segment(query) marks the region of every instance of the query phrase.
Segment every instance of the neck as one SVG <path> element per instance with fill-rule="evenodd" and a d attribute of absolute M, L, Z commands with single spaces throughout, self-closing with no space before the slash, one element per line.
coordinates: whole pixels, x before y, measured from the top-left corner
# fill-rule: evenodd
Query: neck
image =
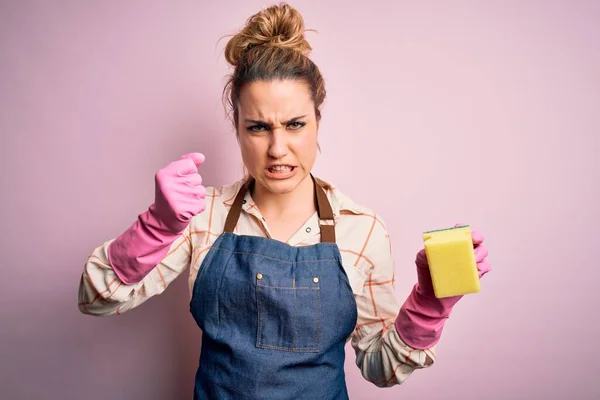
<path fill-rule="evenodd" d="M 256 182 L 252 195 L 257 206 L 263 215 L 278 216 L 293 214 L 300 212 L 312 212 L 316 211 L 314 203 L 314 184 L 310 175 L 307 175 L 294 190 L 288 193 L 278 194 L 270 192 L 261 185 Z"/>

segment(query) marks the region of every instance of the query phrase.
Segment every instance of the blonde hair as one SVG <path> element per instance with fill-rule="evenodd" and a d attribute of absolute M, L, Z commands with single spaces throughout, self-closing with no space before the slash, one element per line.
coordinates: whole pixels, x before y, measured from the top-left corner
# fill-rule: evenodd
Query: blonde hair
<path fill-rule="evenodd" d="M 224 89 L 223 94 L 226 111 L 237 132 L 238 118 L 238 102 L 240 92 L 244 85 L 257 81 L 283 80 L 290 79 L 304 82 L 309 89 L 314 105 L 317 122 L 321 119 L 320 107 L 325 100 L 326 94 L 324 80 L 318 68 L 308 57 L 312 49 L 304 35 L 305 30 L 303 17 L 297 10 L 285 3 L 281 3 L 264 9 L 248 18 L 243 29 L 232 37 L 228 42 L 225 49 L 225 59 L 234 69 Z"/>

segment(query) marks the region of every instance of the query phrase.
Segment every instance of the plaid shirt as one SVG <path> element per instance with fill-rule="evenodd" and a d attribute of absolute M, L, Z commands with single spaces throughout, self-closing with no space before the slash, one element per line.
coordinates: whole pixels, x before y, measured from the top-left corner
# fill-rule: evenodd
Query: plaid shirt
<path fill-rule="evenodd" d="M 336 241 L 342 256 L 343 266 L 348 276 L 357 303 L 358 319 L 354 332 L 349 339 L 356 353 L 356 363 L 365 379 L 381 387 L 402 383 L 415 369 L 428 367 L 435 362 L 435 349 L 417 350 L 404 343 L 397 333 L 394 322 L 399 310 L 394 288 L 395 270 L 389 234 L 382 219 L 370 210 L 357 204 L 329 183 L 319 180 L 324 189 L 331 204 L 336 222 Z M 102 316 L 122 313 L 140 305 L 150 298 L 163 292 L 169 284 L 189 267 L 188 283 L 191 295 L 198 270 L 204 258 L 216 239 L 222 232 L 228 212 L 243 181 L 239 181 L 219 188 L 207 187 L 206 210 L 194 217 L 182 235 L 173 242 L 168 253 L 160 263 L 139 283 L 127 285 L 120 281 L 108 262 L 107 249 L 113 239 L 96 248 L 89 257 L 82 273 L 79 290 L 79 308 L 83 313 Z M 269 228 L 251 196 L 247 192 L 239 220 L 234 232 L 238 234 L 270 237 Z M 318 217 L 316 213 L 286 242 L 294 246 L 312 245 L 321 241 Z"/>

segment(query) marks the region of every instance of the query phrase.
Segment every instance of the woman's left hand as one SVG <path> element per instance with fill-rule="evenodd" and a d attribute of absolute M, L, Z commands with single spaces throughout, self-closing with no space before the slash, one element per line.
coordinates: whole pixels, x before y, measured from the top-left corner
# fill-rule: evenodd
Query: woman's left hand
<path fill-rule="evenodd" d="M 434 292 L 425 251 L 422 249 L 417 253 L 416 260 L 418 283 L 414 285 L 413 289 L 403 304 L 395 321 L 396 330 L 400 336 L 408 345 L 418 349 L 426 349 L 436 344 L 440 338 L 445 324 L 454 306 L 463 296 L 461 295 L 437 299 Z M 483 235 L 477 231 L 472 230 L 472 238 L 478 273 L 480 278 L 491 270 L 491 266 L 487 259 L 488 251 L 483 244 L 484 240 Z M 458 224 L 454 226 L 461 226 L 465 224 Z"/>
<path fill-rule="evenodd" d="M 464 296 L 460 295 L 439 299 L 435 297 L 425 249 L 421 249 L 417 254 L 416 260 L 418 281 L 400 309 L 395 323 L 397 332 L 405 343 L 417 349 L 426 349 L 436 344 L 440 339 L 446 321 L 451 314 L 453 306 Z M 471 229 L 471 234 L 479 278 L 488 273 L 492 269 L 487 259 L 488 252 L 483 243 L 483 234 Z M 454 226 L 461 226 L 465 224 L 457 224 Z"/>
<path fill-rule="evenodd" d="M 479 278 L 480 278 L 491 270 L 491 265 L 487 259 L 488 253 L 487 248 L 483 245 L 484 237 L 477 231 L 472 230 L 471 232 L 474 248 L 475 257 L 478 271 L 479 273 Z M 459 226 L 458 224 L 455 226 Z"/>
<path fill-rule="evenodd" d="M 417 254 L 415 262 L 417 269 L 419 291 L 423 295 L 429 297 L 435 298 L 425 250 L 421 249 Z M 491 270 L 491 265 L 487 259 L 488 253 L 487 247 L 483 244 L 484 238 L 480 232 L 472 229 L 471 233 L 473 244 L 475 257 L 479 278 L 480 278 Z M 455 303 L 463 296 L 454 296 L 449 298 L 437 299 L 445 303 Z M 464 224 L 456 224 L 455 227 L 466 225 Z"/>

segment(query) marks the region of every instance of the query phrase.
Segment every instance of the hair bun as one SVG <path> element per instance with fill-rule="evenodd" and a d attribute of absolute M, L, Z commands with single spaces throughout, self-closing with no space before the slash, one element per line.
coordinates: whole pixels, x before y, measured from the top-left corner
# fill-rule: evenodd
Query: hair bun
<path fill-rule="evenodd" d="M 303 18 L 297 10 L 285 3 L 268 7 L 253 15 L 248 19 L 244 28 L 230 39 L 225 50 L 225 57 L 228 63 L 236 67 L 250 50 L 259 46 L 288 48 L 307 56 L 312 49 L 304 36 L 305 27 Z"/>

